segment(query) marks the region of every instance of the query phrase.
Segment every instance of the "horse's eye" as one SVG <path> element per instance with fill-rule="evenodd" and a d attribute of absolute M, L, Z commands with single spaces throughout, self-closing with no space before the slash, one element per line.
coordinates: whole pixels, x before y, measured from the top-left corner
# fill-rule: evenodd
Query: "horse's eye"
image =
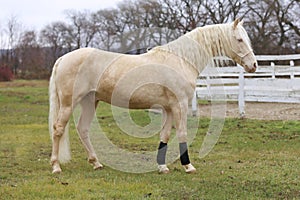
<path fill-rule="evenodd" d="M 243 39 L 238 39 L 238 42 L 243 42 Z"/>

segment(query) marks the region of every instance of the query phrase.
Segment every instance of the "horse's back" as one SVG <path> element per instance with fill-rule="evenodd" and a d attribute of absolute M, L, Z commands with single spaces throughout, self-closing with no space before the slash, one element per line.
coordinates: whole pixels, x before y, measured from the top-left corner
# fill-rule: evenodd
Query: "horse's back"
<path fill-rule="evenodd" d="M 74 71 L 79 70 L 80 67 L 85 67 L 85 65 L 90 64 L 97 64 L 102 65 L 106 61 L 104 60 L 110 61 L 114 58 L 118 56 L 118 54 L 111 52 L 101 50 L 93 48 L 82 48 L 68 53 L 61 57 L 60 67 L 59 70 L 70 70 Z"/>

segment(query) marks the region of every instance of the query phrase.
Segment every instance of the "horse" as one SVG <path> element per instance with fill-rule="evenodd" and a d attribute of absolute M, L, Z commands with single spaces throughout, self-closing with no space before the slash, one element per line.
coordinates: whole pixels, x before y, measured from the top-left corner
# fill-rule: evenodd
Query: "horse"
<path fill-rule="evenodd" d="M 187 33 L 170 43 L 156 47 L 141 55 L 129 55 L 105 51 L 93 48 L 84 48 L 73 51 L 62 56 L 55 62 L 49 84 L 49 100 L 50 104 L 49 115 L 49 128 L 52 141 L 52 152 L 51 157 L 52 173 L 61 173 L 60 164 L 68 162 L 71 158 L 69 149 L 68 124 L 70 117 L 77 105 L 81 105 L 81 113 L 78 124 L 76 125 L 79 136 L 88 154 L 88 162 L 92 164 L 94 169 L 99 169 L 103 168 L 98 159 L 89 136 L 89 129 L 99 101 L 103 101 L 115 106 L 131 109 L 148 109 L 158 105 L 163 108 L 163 121 L 160 133 L 160 141 L 156 158 L 159 173 L 170 173 L 165 161 L 168 144 L 173 123 L 174 123 L 179 144 L 180 160 L 186 173 L 193 173 L 197 170 L 190 162 L 187 141 L 187 124 L 188 104 L 193 97 L 198 75 L 207 65 L 213 62 L 215 57 L 224 56 L 228 57 L 240 65 L 249 73 L 256 72 L 257 62 L 248 35 L 243 26 L 243 21 L 237 19 L 232 23 L 210 25 L 199 27 Z"/>

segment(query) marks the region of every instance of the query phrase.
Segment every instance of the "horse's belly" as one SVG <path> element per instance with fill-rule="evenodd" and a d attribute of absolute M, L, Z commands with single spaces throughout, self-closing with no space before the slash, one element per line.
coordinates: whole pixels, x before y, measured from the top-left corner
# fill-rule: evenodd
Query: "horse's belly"
<path fill-rule="evenodd" d="M 117 88 L 113 90 L 105 90 L 105 88 L 101 88 L 103 89 L 97 93 L 97 99 L 113 105 L 115 106 L 134 109 L 146 109 L 159 106 L 165 107 L 169 105 L 174 100 L 173 95 L 170 95 L 162 86 L 154 85 L 146 85 L 148 86 L 139 87 L 135 89 Z"/>

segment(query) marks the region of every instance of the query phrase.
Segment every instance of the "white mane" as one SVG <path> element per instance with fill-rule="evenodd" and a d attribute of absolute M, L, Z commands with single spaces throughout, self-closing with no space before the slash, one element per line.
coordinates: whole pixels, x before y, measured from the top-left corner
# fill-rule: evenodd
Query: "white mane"
<path fill-rule="evenodd" d="M 195 69 L 199 72 L 208 64 L 213 64 L 213 58 L 217 56 L 225 56 L 226 49 L 231 48 L 230 39 L 232 33 L 231 30 L 232 26 L 229 24 L 221 24 L 219 25 L 211 25 L 203 27 L 196 28 L 196 29 L 165 45 L 157 47 L 152 50 L 157 51 L 166 51 L 180 57 L 188 62 L 193 65 Z"/>

